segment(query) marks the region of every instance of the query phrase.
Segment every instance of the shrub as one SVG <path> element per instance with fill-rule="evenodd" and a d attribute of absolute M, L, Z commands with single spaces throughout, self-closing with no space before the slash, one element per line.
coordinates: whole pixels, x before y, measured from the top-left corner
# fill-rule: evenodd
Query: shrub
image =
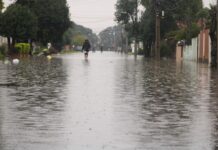
<path fill-rule="evenodd" d="M 200 27 L 195 23 L 193 23 L 189 26 L 191 27 L 184 28 L 174 31 L 172 31 L 167 34 L 167 38 L 170 39 L 175 39 L 176 41 L 185 40 L 190 44 L 192 38 L 197 37 L 200 32 Z"/>
<path fill-rule="evenodd" d="M 7 51 L 7 44 L 4 44 L 0 46 L 0 52 L 2 55 L 6 55 Z"/>
<path fill-rule="evenodd" d="M 40 48 L 42 47 L 37 47 L 34 49 L 33 50 L 32 54 L 35 55 L 41 54 L 40 53 L 44 50 Z"/>
<path fill-rule="evenodd" d="M 4 56 L 0 51 L 0 60 L 4 58 Z"/>
<path fill-rule="evenodd" d="M 30 44 L 28 43 L 19 43 L 15 44 L 15 49 L 21 54 L 29 54 L 30 52 Z"/>
<path fill-rule="evenodd" d="M 140 48 L 138 50 L 138 55 L 144 55 L 144 50 Z"/>
<path fill-rule="evenodd" d="M 161 53 L 161 57 L 171 57 L 173 54 L 173 50 L 170 46 L 166 41 L 162 41 L 161 44 L 160 49 Z"/>

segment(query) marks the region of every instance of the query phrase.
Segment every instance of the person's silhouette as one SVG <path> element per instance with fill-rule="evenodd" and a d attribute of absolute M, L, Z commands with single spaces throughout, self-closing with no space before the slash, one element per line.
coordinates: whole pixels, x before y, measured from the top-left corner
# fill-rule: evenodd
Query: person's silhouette
<path fill-rule="evenodd" d="M 90 43 L 88 39 L 87 38 L 83 44 L 82 50 L 84 51 L 85 58 L 87 59 L 88 58 L 88 54 L 91 47 Z"/>

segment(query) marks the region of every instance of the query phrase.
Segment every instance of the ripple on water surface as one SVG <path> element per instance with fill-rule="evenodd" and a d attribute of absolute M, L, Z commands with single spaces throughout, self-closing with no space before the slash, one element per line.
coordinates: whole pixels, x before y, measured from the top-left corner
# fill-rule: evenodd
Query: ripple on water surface
<path fill-rule="evenodd" d="M 182 150 L 214 150 L 218 144 L 218 133 L 217 129 L 218 115 L 218 98 L 218 73 L 210 70 L 206 65 L 198 65 L 192 62 L 177 63 L 171 60 L 157 62 L 140 57 L 135 59 L 131 56 L 127 56 L 110 52 L 106 53 L 90 53 L 89 60 L 84 60 L 83 55 L 78 54 L 54 57 L 51 61 L 44 58 L 34 58 L 22 60 L 19 65 L 6 65 L 0 62 L 0 83 L 17 83 L 10 86 L 0 86 L 0 150 L 10 150 L 14 149 L 19 150 L 29 149 L 34 150 L 87 150 L 113 149 L 122 150 L 154 150 L 167 150 L 171 149 Z"/>

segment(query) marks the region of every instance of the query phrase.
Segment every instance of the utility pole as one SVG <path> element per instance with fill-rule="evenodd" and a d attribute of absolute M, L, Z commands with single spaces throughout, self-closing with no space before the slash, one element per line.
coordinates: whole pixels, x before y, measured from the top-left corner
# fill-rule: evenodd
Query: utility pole
<path fill-rule="evenodd" d="M 135 17 L 136 15 L 135 20 L 135 24 L 134 28 L 135 32 L 134 35 L 135 33 L 135 44 L 134 42 L 135 46 L 135 49 L 134 54 L 136 58 L 138 54 L 138 33 L 136 28 L 138 28 L 138 0 L 136 0 L 135 13 Z"/>
<path fill-rule="evenodd" d="M 122 45 L 123 51 L 126 55 L 128 52 L 128 34 L 126 30 L 125 29 L 125 25 L 122 25 Z"/>
<path fill-rule="evenodd" d="M 129 39 L 128 41 L 128 35 L 126 31 L 125 40 L 126 40 L 125 43 L 126 44 L 125 47 L 125 53 L 128 54 L 128 50 L 129 48 L 128 43 Z"/>
<path fill-rule="evenodd" d="M 122 54 L 124 52 L 126 55 L 127 51 L 127 47 L 128 49 L 127 43 L 128 45 L 126 38 L 127 40 L 127 34 L 125 30 L 125 25 L 122 25 L 121 28 L 122 28 L 121 31 L 122 45 Z"/>
<path fill-rule="evenodd" d="M 155 30 L 156 34 L 155 32 L 156 37 L 155 44 L 155 58 L 158 60 L 160 60 L 160 18 L 161 20 L 160 13 L 160 1 L 158 0 L 156 0 L 155 6 L 156 4 L 156 11 L 155 9 L 156 15 L 155 13 L 156 17 L 156 23 Z"/>

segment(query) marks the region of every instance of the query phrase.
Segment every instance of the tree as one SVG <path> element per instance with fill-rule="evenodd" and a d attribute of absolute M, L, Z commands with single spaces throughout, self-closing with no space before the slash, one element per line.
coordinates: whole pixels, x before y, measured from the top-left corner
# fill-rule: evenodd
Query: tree
<path fill-rule="evenodd" d="M 122 26 L 118 25 L 118 26 L 109 27 L 105 29 L 99 33 L 100 41 L 100 45 L 104 47 L 104 49 L 114 49 L 112 48 L 116 47 L 115 50 L 118 47 L 123 47 L 124 40 L 123 39 Z"/>
<path fill-rule="evenodd" d="M 4 4 L 2 0 L 0 0 L 0 13 L 4 7 Z"/>
<path fill-rule="evenodd" d="M 16 41 L 23 42 L 23 41 L 27 42 L 28 40 L 36 38 L 36 34 L 38 29 L 37 24 L 37 18 L 27 7 L 16 4 L 13 4 L 9 6 L 6 11 L 2 14 L 1 19 L 0 25 L 1 29 L 1 34 L 8 38 L 8 39 L 12 38 L 12 47 L 11 46 L 10 40 L 8 40 L 9 48 L 12 48 L 13 48 L 16 42 Z"/>
<path fill-rule="evenodd" d="M 176 44 L 177 40 L 181 38 L 186 40 L 189 41 L 195 36 L 199 33 L 200 28 L 198 27 L 197 23 L 200 18 L 204 13 L 202 12 L 203 6 L 202 0 L 159 0 L 160 4 L 158 2 L 159 14 L 161 10 L 165 12 L 165 16 L 161 20 L 161 38 L 163 42 L 167 40 L 171 42 L 171 49 L 173 50 Z M 157 4 L 158 0 L 142 0 L 141 3 L 145 8 L 145 12 L 144 13 L 140 24 L 141 26 L 141 34 L 146 52 L 147 55 L 150 55 L 151 50 L 154 46 L 155 40 L 155 20 L 157 8 Z"/>
<path fill-rule="evenodd" d="M 210 12 L 209 10 L 210 20 L 210 24 L 209 26 L 210 30 L 211 46 L 211 67 L 213 68 L 217 68 L 217 45 L 218 47 L 217 42 L 217 8 L 214 6 L 212 6 Z"/>
<path fill-rule="evenodd" d="M 63 44 L 66 45 L 72 45 L 73 43 L 73 30 L 74 29 L 70 28 L 64 33 L 63 38 Z"/>
<path fill-rule="evenodd" d="M 84 37 L 89 40 L 92 46 L 92 48 L 96 48 L 98 42 L 98 38 L 96 34 L 90 29 L 82 26 L 75 23 L 74 22 L 73 26 L 66 31 L 63 36 L 63 44 L 68 45 L 73 44 L 73 41 L 74 37 L 80 35 Z"/>
<path fill-rule="evenodd" d="M 76 35 L 73 39 L 73 44 L 77 46 L 82 46 L 86 38 L 84 37 L 86 36 L 80 35 Z"/>
<path fill-rule="evenodd" d="M 31 7 L 34 6 L 35 2 L 37 2 L 37 0 L 16 0 L 16 4 L 18 4 L 29 7 L 29 8 L 33 8 Z"/>
<path fill-rule="evenodd" d="M 137 22 L 138 18 L 137 17 L 139 1 L 137 0 L 118 0 L 116 4 L 116 10 L 115 15 L 116 19 L 119 23 L 126 24 L 130 23 L 131 22 L 135 22 L 133 23 Z"/>
<path fill-rule="evenodd" d="M 2 21 L 2 9 L 4 8 L 4 4 L 2 0 L 0 0 L 0 25 Z M 0 34 L 2 30 L 1 24 L 0 27 Z"/>
<path fill-rule="evenodd" d="M 141 39 L 143 40 L 144 48 L 144 53 L 146 57 L 153 55 L 152 53 L 151 53 L 154 48 L 155 40 L 155 20 L 157 12 L 157 5 L 156 1 L 146 0 L 142 0 L 142 5 L 146 8 L 143 15 L 142 14 L 141 24 L 140 29 L 141 27 Z M 166 10 L 170 8 L 169 1 L 164 1 L 164 0 L 160 2 L 162 3 L 158 3 L 158 12 L 160 16 L 162 10 L 166 11 L 165 12 L 165 14 L 164 18 L 161 18 L 161 39 L 167 39 L 166 34 L 171 31 L 177 29 L 176 22 L 174 18 L 173 17 L 173 13 Z"/>
<path fill-rule="evenodd" d="M 126 30 L 128 30 L 129 34 L 133 37 L 136 43 L 135 44 L 135 54 L 137 54 L 137 47 L 139 31 L 138 29 L 139 29 L 138 13 L 138 9 L 139 5 L 141 2 L 140 0 L 118 0 L 116 4 L 116 10 L 115 15 L 117 22 L 122 24 L 126 26 Z"/>
<path fill-rule="evenodd" d="M 36 15 L 38 19 L 38 27 L 39 29 L 37 35 L 37 40 L 45 45 L 49 42 L 51 42 L 54 47 L 58 49 L 61 49 L 62 41 L 62 37 L 65 31 L 71 26 L 71 22 L 69 18 L 69 8 L 68 8 L 66 0 L 36 0 L 17 0 L 16 3 L 19 4 L 29 7 L 31 11 L 33 11 Z"/>

